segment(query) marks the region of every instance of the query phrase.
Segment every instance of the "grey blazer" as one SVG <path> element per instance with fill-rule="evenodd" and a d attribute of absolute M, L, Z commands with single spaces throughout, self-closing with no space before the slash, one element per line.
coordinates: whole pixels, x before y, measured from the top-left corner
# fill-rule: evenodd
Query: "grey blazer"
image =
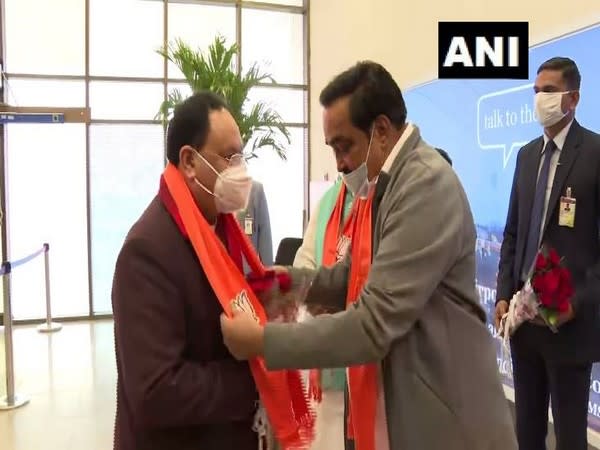
<path fill-rule="evenodd" d="M 253 181 L 252 187 L 247 208 L 237 213 L 237 218 L 242 228 L 249 236 L 264 265 L 268 267 L 273 266 L 273 249 L 270 220 L 269 211 L 263 185 L 257 181 Z M 249 270 L 247 264 L 244 264 L 245 272 Z"/>
<path fill-rule="evenodd" d="M 308 293 L 307 303 L 324 303 L 342 312 L 297 324 L 268 324 L 265 329 L 265 359 L 269 369 L 328 367 L 346 367 L 358 364 L 377 362 L 381 364 L 390 450 L 517 450 L 515 432 L 498 373 L 495 348 L 485 324 L 485 314 L 480 306 L 475 288 L 475 227 L 466 195 L 454 171 L 422 138 L 415 127 L 396 157 L 387 176 L 380 176 L 378 186 L 381 198 L 374 220 L 372 265 L 367 282 L 356 305 L 343 311 L 348 279 L 349 259 L 329 269 L 319 270 Z M 389 180 L 384 190 L 379 185 L 383 179 Z"/>

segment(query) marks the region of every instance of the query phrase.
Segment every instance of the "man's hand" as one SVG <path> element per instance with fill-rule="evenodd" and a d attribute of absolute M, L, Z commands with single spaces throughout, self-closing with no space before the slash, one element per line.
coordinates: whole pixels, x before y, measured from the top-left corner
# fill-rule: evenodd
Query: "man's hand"
<path fill-rule="evenodd" d="M 322 401 L 321 373 L 319 369 L 312 369 L 309 373 L 309 387 L 308 392 L 309 398 L 318 403 Z"/>
<path fill-rule="evenodd" d="M 501 332 L 500 327 L 501 321 L 504 314 L 508 313 L 509 309 L 509 305 L 508 301 L 504 300 L 500 300 L 497 304 L 495 310 L 495 326 L 498 331 Z"/>
<path fill-rule="evenodd" d="M 262 356 L 264 348 L 264 331 L 262 326 L 256 322 L 251 314 L 234 308 L 232 318 L 228 318 L 225 314 L 221 314 L 221 326 L 224 342 L 231 353 L 237 360 L 245 360 L 253 358 L 257 356 Z"/>

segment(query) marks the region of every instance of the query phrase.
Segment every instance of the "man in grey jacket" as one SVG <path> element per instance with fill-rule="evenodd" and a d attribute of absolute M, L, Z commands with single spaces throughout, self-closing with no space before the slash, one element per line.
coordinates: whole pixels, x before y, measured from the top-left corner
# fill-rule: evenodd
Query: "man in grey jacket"
<path fill-rule="evenodd" d="M 238 312 L 233 319 L 221 318 L 225 344 L 241 360 L 263 354 L 269 369 L 347 367 L 370 363 L 378 364 L 379 380 L 376 422 L 375 450 L 516 450 L 514 428 L 497 370 L 495 350 L 475 288 L 475 226 L 466 196 L 457 175 L 438 152 L 422 140 L 418 128 L 406 121 L 406 109 L 400 89 L 387 71 L 377 63 L 363 62 L 339 75 L 324 89 L 329 93 L 323 97 L 325 139 L 337 155 L 362 159 L 367 162 L 367 172 L 384 160 L 374 188 L 372 231 L 372 262 L 368 277 L 356 303 L 345 309 L 351 262 L 349 258 L 329 269 L 322 268 L 317 272 L 305 302 L 323 304 L 340 312 L 297 324 L 271 324 L 261 327 L 248 315 Z M 293 278 L 298 279 L 302 274 L 290 269 Z"/>

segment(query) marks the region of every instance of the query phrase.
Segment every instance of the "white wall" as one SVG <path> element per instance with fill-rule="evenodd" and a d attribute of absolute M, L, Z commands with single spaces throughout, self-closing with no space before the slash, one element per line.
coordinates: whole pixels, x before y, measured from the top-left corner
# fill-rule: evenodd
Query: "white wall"
<path fill-rule="evenodd" d="M 403 2 L 399 0 L 312 0 L 311 4 L 310 19 L 311 68 L 310 72 L 311 94 L 311 168 L 310 172 L 311 180 L 322 180 L 326 171 L 333 180 L 336 171 L 332 153 L 324 144 L 321 117 L 322 112 L 318 100 L 320 91 L 334 75 L 362 59 L 371 59 L 384 65 L 392 74 L 402 89 L 437 78 L 437 21 L 484 21 L 521 20 L 530 22 L 530 46 L 600 21 L 600 0 L 573 0 L 569 2 L 550 2 L 546 0 L 506 0 L 502 1 L 482 0 L 438 0 L 426 2 Z"/>

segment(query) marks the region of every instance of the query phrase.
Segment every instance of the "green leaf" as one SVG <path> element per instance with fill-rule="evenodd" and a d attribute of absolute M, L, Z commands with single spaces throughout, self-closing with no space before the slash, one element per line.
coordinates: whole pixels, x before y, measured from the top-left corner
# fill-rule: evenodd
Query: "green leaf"
<path fill-rule="evenodd" d="M 259 149 L 272 148 L 282 159 L 286 160 L 286 151 L 290 144 L 290 134 L 279 113 L 263 102 L 258 102 L 249 108 L 247 104 L 248 96 L 251 89 L 265 83 L 275 83 L 271 74 L 263 71 L 255 62 L 244 73 L 235 69 L 236 57 L 239 51 L 237 44 L 228 45 L 225 38 L 219 35 L 214 40 L 207 50 L 194 49 L 178 37 L 164 48 L 157 50 L 159 54 L 178 67 L 193 92 L 205 90 L 212 91 L 224 97 L 240 129 L 240 133 L 249 159 L 257 157 Z M 176 105 L 184 100 L 180 92 L 176 88 L 169 93 L 167 100 L 160 105 L 156 118 L 166 125 Z"/>

